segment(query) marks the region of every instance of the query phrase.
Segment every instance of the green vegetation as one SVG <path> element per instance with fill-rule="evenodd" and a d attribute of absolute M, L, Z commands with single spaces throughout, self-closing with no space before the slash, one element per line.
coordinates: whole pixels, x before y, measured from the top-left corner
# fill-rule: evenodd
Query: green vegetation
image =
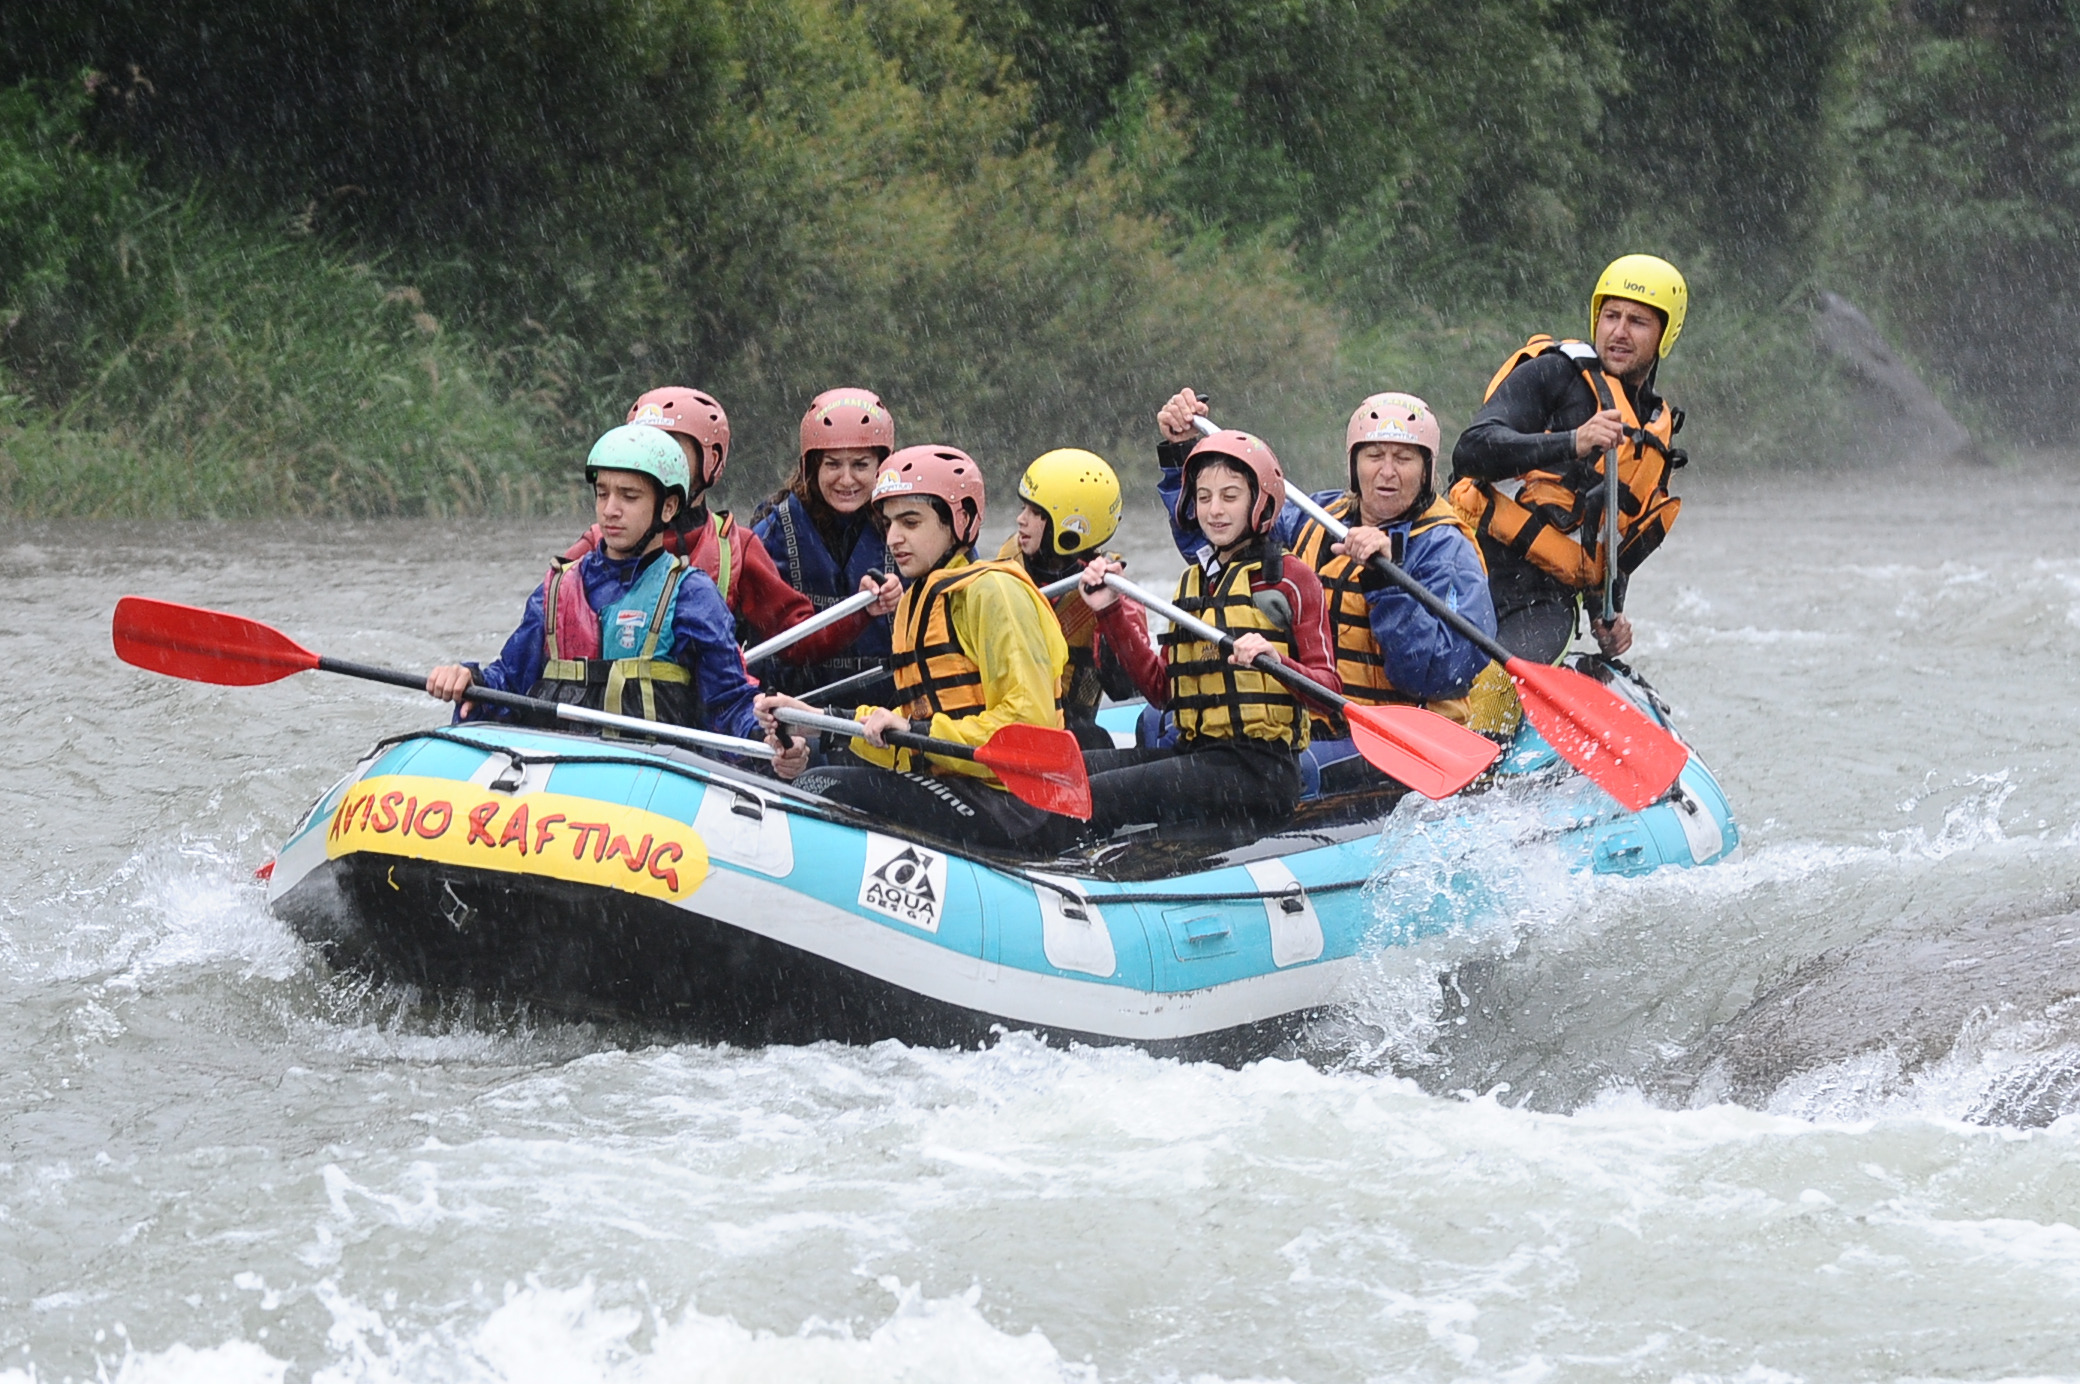
<path fill-rule="evenodd" d="M 1505 0 L 1479 7 L 1405 0 L 454 0 L 412 6 L 236 0 L 204 7 L 107 1 L 0 9 L 0 514 L 157 514 L 534 510 L 572 503 L 571 460 L 643 387 L 698 382 L 726 400 L 739 438 L 735 499 L 789 465 L 792 422 L 809 395 L 836 382 L 870 384 L 892 402 L 905 438 L 958 441 L 1002 474 L 1062 441 L 1139 451 L 1153 403 L 1181 382 L 1214 392 L 1223 414 L 1273 435 L 1305 474 L 1330 454 L 1349 398 L 1387 383 L 1416 389 L 1463 423 L 1497 359 L 1533 329 L 1581 332 L 1587 281 L 1616 252 L 1647 248 L 1684 266 L 1698 306 L 1664 382 L 1691 410 L 1690 448 L 1703 466 L 1808 460 L 1843 428 L 1835 382 L 1811 345 L 1804 307 L 1825 286 L 1863 302 L 1991 440 L 2068 443 L 2080 428 L 2065 327 L 2080 317 L 2080 17 L 2058 0 L 1685 0 Z M 2019 319 L 2054 347 L 2017 361 L 2006 343 Z"/>

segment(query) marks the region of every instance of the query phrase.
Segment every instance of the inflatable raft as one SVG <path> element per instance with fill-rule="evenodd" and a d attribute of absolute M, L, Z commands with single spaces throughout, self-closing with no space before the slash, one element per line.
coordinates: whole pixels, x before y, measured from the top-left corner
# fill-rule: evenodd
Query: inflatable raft
<path fill-rule="evenodd" d="M 270 908 L 340 963 L 413 984 L 541 1005 L 566 1013 L 662 1024 L 693 1037 L 748 1043 L 897 1038 L 926 1045 L 976 1044 L 1001 1027 L 1235 1059 L 1277 1049 L 1337 1001 L 1368 954 L 1481 921 L 1497 904 L 1478 876 L 1419 892 L 1378 887 L 1508 794 L 1519 845 L 1527 833 L 1577 870 L 1628 875 L 1718 862 L 1738 844 L 1732 812 L 1717 782 L 1694 754 L 1669 795 L 1628 813 L 1565 766 L 1527 724 L 1484 784 L 1451 801 L 1398 812 L 1398 787 L 1305 803 L 1293 822 L 1268 837 L 1146 836 L 1043 862 L 963 851 L 687 750 L 482 723 L 424 730 L 383 741 L 316 803 L 279 853 L 269 876 Z M 1592 670 L 1665 725 L 1666 711 L 1643 685 L 1599 664 Z"/>

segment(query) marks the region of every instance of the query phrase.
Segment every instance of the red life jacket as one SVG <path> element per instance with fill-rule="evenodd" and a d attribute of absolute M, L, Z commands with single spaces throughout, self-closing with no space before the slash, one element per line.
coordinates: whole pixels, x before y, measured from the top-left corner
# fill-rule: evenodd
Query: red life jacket
<path fill-rule="evenodd" d="M 543 609 L 546 655 L 550 659 L 598 659 L 601 652 L 601 632 L 599 618 L 587 600 L 583 582 L 576 574 L 577 558 L 566 557 L 553 561 L 543 584 Z"/>

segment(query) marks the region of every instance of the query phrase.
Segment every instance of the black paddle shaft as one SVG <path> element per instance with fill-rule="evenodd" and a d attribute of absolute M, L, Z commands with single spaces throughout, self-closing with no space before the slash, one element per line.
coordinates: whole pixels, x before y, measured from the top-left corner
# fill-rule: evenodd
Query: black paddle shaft
<path fill-rule="evenodd" d="M 1377 553 L 1370 560 L 1369 565 L 1411 596 L 1428 611 L 1495 661 L 1506 665 L 1515 657 L 1493 637 L 1426 587 L 1383 553 Z"/>
<path fill-rule="evenodd" d="M 426 677 L 369 665 L 320 656 L 318 666 L 320 670 L 424 692 L 426 688 Z M 473 683 L 466 700 L 557 716 L 558 703 L 492 688 Z"/>
<path fill-rule="evenodd" d="M 953 758 L 972 761 L 976 759 L 976 747 L 906 731 L 891 731 L 883 732 L 882 738 L 888 745 L 932 753 L 944 758 Z"/>
<path fill-rule="evenodd" d="M 427 689 L 425 677 L 380 667 L 320 656 L 318 666 L 319 670 L 423 692 Z M 553 717 L 558 715 L 559 703 L 492 688 L 473 683 L 465 700 L 544 714 Z"/>

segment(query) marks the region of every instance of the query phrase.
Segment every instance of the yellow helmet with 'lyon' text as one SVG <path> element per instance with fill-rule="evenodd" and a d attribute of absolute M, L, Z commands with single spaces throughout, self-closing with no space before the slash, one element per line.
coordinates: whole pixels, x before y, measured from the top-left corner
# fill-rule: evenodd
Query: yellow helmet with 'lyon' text
<path fill-rule="evenodd" d="M 1681 333 L 1687 312 L 1688 292 L 1684 278 L 1673 265 L 1658 257 L 1641 254 L 1630 254 L 1616 259 L 1603 271 L 1592 293 L 1590 306 L 1591 340 L 1605 299 L 1615 297 L 1639 302 L 1662 313 L 1665 324 L 1659 343 L 1658 356 L 1665 359 Z"/>

